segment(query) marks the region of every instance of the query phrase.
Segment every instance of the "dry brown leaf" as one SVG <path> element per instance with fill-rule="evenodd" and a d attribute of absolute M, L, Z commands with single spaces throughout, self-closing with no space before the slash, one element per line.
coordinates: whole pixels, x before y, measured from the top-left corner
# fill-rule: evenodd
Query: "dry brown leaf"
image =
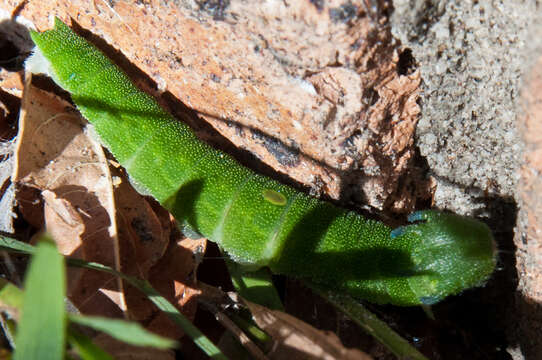
<path fill-rule="evenodd" d="M 207 243 L 206 239 L 191 239 L 184 237 L 176 237 L 177 240 L 171 242 L 164 256 L 156 266 L 151 269 L 149 280 L 154 287 L 158 291 L 181 310 L 185 316 L 193 318 L 197 309 L 196 297 L 200 294 L 200 290 L 195 288 L 197 280 L 196 277 L 196 270 L 199 263 L 199 258 L 205 251 Z M 176 333 L 181 334 L 180 330 L 164 313 L 159 312 L 149 325 L 148 329 L 160 334 L 171 336 Z"/>
<path fill-rule="evenodd" d="M 284 312 L 269 309 L 243 299 L 243 303 L 249 308 L 257 325 L 267 333 L 276 341 L 272 351 L 266 355 L 271 359 L 299 359 L 314 360 L 318 359 L 333 360 L 337 359 L 354 360 L 371 360 L 370 356 L 356 349 L 348 349 L 344 347 L 337 336 L 331 332 L 327 332 L 316 329 L 308 324 Z"/>
<path fill-rule="evenodd" d="M 170 214 L 153 201 L 149 202 L 132 187 L 123 173 L 116 169 L 112 169 L 115 178 L 118 179 L 115 194 L 117 201 L 117 211 L 121 256 L 121 271 L 126 274 L 149 280 L 153 287 L 179 308 L 189 319 L 195 315 L 196 305 L 193 296 L 199 295 L 199 291 L 195 290 L 195 271 L 198 264 L 194 255 L 205 251 L 206 239 L 194 240 L 184 238 L 177 229 L 177 224 Z M 165 336 L 173 338 L 178 338 L 182 336 L 182 331 L 152 304 L 142 293 L 130 286 L 124 287 L 129 316 L 145 323 L 147 328 Z"/>
<path fill-rule="evenodd" d="M 161 222 L 145 199 L 131 187 L 127 180 L 118 169 L 112 168 L 116 183 L 115 192 L 120 248 L 120 269 L 123 273 L 140 278 L 147 279 L 149 270 L 162 256 L 169 242 L 171 230 L 169 226 Z M 124 289 L 126 302 L 128 311 L 126 316 L 136 320 L 148 320 L 156 309 L 145 297 L 140 291 L 127 285 Z"/>
<path fill-rule="evenodd" d="M 132 187 L 124 174 L 118 169 L 112 167 L 111 171 L 116 181 L 115 194 L 117 209 L 118 226 L 120 235 L 126 243 L 122 244 L 121 267 L 123 271 L 142 278 L 147 278 L 150 268 L 155 265 L 165 252 L 169 243 L 172 229 L 172 225 L 167 211 L 163 210 L 159 212 L 152 208 L 150 204 Z"/>
<path fill-rule="evenodd" d="M 178 230 L 176 223 L 169 213 L 153 201 L 149 202 L 132 187 L 123 172 L 115 166 L 111 166 L 111 175 L 108 162 L 100 145 L 84 131 L 83 121 L 70 105 L 51 95 L 29 85 L 24 94 L 17 154 L 17 165 L 15 179 L 27 189 L 31 187 L 41 190 L 46 228 L 56 240 L 60 251 L 66 255 L 100 263 L 116 268 L 125 274 L 147 279 L 188 317 L 195 316 L 196 304 L 192 297 L 200 293 L 194 289 L 195 281 L 196 256 L 205 250 L 205 239 L 197 240 L 184 239 Z M 160 334 L 178 339 L 183 333 L 139 291 L 129 286 L 119 287 L 116 278 L 106 274 L 70 267 L 68 275 L 68 293 L 75 306 L 83 313 L 114 317 L 125 316 L 142 322 Z M 33 213 L 38 219 L 37 211 L 42 207 L 32 199 L 33 192 L 25 191 L 25 214 Z"/>
<path fill-rule="evenodd" d="M 22 217 L 33 229 L 43 229 L 45 223 L 44 216 L 43 203 L 40 190 L 32 187 L 26 186 L 20 183 L 16 183 L 16 200 L 18 211 L 22 216 Z"/>
<path fill-rule="evenodd" d="M 21 72 L 11 72 L 1 68 L 0 71 L 0 89 L 5 92 L 21 99 L 23 87 Z"/>
<path fill-rule="evenodd" d="M 51 94 L 29 85 L 24 89 L 19 128 L 14 181 L 42 190 L 46 228 L 56 240 L 61 253 L 90 261 L 94 261 L 118 269 L 118 242 L 115 218 L 114 196 L 107 161 L 100 144 L 93 140 L 84 130 L 83 120 L 68 103 Z M 122 292 L 122 285 L 118 279 L 105 273 L 73 268 L 68 268 L 68 295 L 81 312 L 92 314 L 99 314 L 105 316 L 120 316 L 125 308 Z"/>
<path fill-rule="evenodd" d="M 115 360 L 146 360 L 150 359 L 155 360 L 174 360 L 175 356 L 174 352 L 170 350 L 161 350 L 148 347 L 138 347 L 121 342 L 105 334 L 99 334 L 93 338 L 93 342 L 101 348 L 105 350 L 108 354 L 112 355 Z"/>
<path fill-rule="evenodd" d="M 8 141 L 2 142 L 0 139 L 0 231 L 7 233 L 12 233 L 15 231 L 13 225 L 13 219 L 17 217 L 14 211 L 15 199 L 15 187 L 11 181 L 11 177 L 13 173 L 13 168 L 14 160 L 13 155 L 15 147 L 15 143 L 12 141 Z"/>

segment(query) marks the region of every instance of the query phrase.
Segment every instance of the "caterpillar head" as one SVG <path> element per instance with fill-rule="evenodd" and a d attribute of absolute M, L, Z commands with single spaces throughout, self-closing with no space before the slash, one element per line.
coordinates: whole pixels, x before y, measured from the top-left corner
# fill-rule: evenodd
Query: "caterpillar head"
<path fill-rule="evenodd" d="M 410 277 L 408 281 L 411 289 L 418 297 L 420 303 L 430 305 L 435 303 L 450 295 L 456 294 L 467 288 L 483 285 L 494 270 L 496 261 L 496 246 L 490 230 L 487 225 L 474 219 L 452 214 L 429 210 L 412 213 L 407 220 L 413 224 L 398 228 L 392 231 L 391 235 L 392 239 L 404 236 L 417 240 L 412 243 L 411 259 L 415 272 L 422 275 Z"/>

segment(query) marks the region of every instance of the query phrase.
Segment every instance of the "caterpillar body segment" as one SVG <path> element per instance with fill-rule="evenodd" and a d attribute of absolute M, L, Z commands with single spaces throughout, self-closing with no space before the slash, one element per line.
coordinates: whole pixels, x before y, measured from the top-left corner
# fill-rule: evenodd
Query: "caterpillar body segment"
<path fill-rule="evenodd" d="M 154 197 L 176 217 L 178 221 L 219 244 L 238 262 L 270 267 L 273 272 L 310 279 L 372 302 L 402 305 L 430 304 L 470 287 L 483 284 L 495 267 L 493 238 L 487 226 L 473 219 L 432 211 L 417 212 L 412 219 L 416 223 L 394 230 L 381 223 L 314 198 L 252 171 L 236 162 L 233 158 L 200 141 L 188 126 L 177 121 L 160 107 L 152 97 L 138 89 L 122 71 L 98 50 L 57 19 L 53 30 L 41 33 L 30 32 L 39 50 L 28 63 L 30 69 L 45 70 L 60 86 L 71 93 L 72 99 L 104 144 L 125 168 L 138 188 Z"/>

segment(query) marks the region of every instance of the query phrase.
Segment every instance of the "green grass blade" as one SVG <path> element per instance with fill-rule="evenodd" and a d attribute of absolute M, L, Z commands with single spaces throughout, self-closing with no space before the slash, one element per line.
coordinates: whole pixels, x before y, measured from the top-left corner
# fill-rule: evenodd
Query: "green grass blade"
<path fill-rule="evenodd" d="M 26 274 L 22 311 L 21 317 L 15 339 L 16 347 L 13 360 L 31 360 L 35 359 L 48 360 L 59 360 L 64 358 L 66 335 L 66 315 L 64 301 L 66 286 L 64 263 L 63 257 L 59 254 L 53 240 L 45 234 L 39 241 Z"/>
<path fill-rule="evenodd" d="M 138 323 L 126 321 L 118 319 L 112 319 L 94 316 L 86 316 L 70 314 L 69 316 L 69 320 L 74 323 L 92 328 L 107 334 L 116 339 L 131 345 L 152 347 L 162 349 L 167 349 L 176 347 L 178 344 L 176 341 L 157 335 L 145 329 Z"/>
<path fill-rule="evenodd" d="M 113 358 L 103 350 L 93 343 L 91 339 L 84 335 L 70 328 L 68 331 L 67 339 L 70 344 L 76 351 L 82 360 L 113 360 Z"/>
<path fill-rule="evenodd" d="M 166 299 L 155 290 L 147 281 L 143 280 L 123 274 L 107 266 L 92 262 L 88 262 L 78 259 L 66 259 L 69 265 L 106 272 L 120 277 L 141 291 L 162 311 L 166 313 L 174 322 L 178 324 L 189 337 L 208 355 L 214 359 L 227 359 L 213 343 L 196 327 L 183 315 Z"/>
<path fill-rule="evenodd" d="M 29 244 L 11 238 L 0 236 L 0 248 L 13 252 L 15 252 L 27 254 L 33 254 L 36 249 L 35 247 Z"/>
<path fill-rule="evenodd" d="M 92 342 L 89 338 L 79 333 L 72 329 L 68 329 L 67 340 L 77 351 L 80 357 L 84 360 L 114 360 L 108 354 L 94 344 Z M 19 288 L 15 285 L 4 279 L 0 279 L 0 305 L 18 310 L 22 309 L 24 293 L 23 290 Z M 35 249 L 29 245 L 30 248 Z"/>
<path fill-rule="evenodd" d="M 107 266 L 98 263 L 88 262 L 78 259 L 72 259 L 66 259 L 69 266 L 75 266 L 109 273 L 120 277 L 144 293 L 160 310 L 165 312 L 196 344 L 201 349 L 212 359 L 227 360 L 227 357 L 196 327 L 183 315 L 166 299 L 162 296 L 147 282 L 121 273 Z M 14 251 L 27 254 L 31 254 L 35 252 L 35 247 L 16 240 L 4 237 L 0 237 L 0 247 L 9 251 Z"/>
<path fill-rule="evenodd" d="M 126 280 L 141 291 L 145 293 L 150 300 L 161 310 L 165 312 L 172 320 L 180 326 L 187 335 L 191 337 L 194 342 L 208 355 L 213 359 L 224 360 L 228 358 L 196 327 L 183 315 L 166 299 L 157 292 L 148 282 L 137 279 L 135 283 L 127 279 Z"/>
<path fill-rule="evenodd" d="M 231 279 L 236 291 L 245 299 L 259 304 L 271 309 L 284 311 L 283 305 L 272 281 L 271 275 L 267 269 L 263 268 L 253 271 L 243 265 L 233 262 L 232 260 L 226 259 L 226 263 L 230 274 Z"/>
<path fill-rule="evenodd" d="M 416 349 L 406 340 L 393 330 L 385 323 L 354 299 L 347 295 L 338 294 L 334 292 L 325 290 L 314 284 L 308 284 L 313 290 L 328 301 L 333 305 L 344 313 L 369 334 L 373 336 L 385 346 L 400 359 L 423 360 L 429 360 Z"/>

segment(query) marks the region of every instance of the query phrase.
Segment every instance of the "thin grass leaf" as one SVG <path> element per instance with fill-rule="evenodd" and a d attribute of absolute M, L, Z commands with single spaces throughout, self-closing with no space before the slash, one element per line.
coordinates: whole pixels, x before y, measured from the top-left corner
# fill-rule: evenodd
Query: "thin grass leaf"
<path fill-rule="evenodd" d="M 131 345 L 140 346 L 147 346 L 162 349 L 167 349 L 176 347 L 178 344 L 176 341 L 160 336 L 146 330 L 138 323 L 115 319 L 93 316 L 87 316 L 71 314 L 69 316 L 69 320 L 74 323 L 92 328 L 107 334 L 116 339 Z"/>
<path fill-rule="evenodd" d="M 71 328 L 68 331 L 67 339 L 70 344 L 76 351 L 82 360 L 113 360 L 113 358 L 103 350 L 93 343 L 91 339 L 84 335 Z"/>
<path fill-rule="evenodd" d="M 128 276 L 109 267 L 98 263 L 88 262 L 78 259 L 74 259 L 66 258 L 67 265 L 80 267 L 109 273 L 120 277 L 145 294 L 160 310 L 165 312 L 196 344 L 201 349 L 212 359 L 227 360 L 227 357 L 196 327 L 183 315 L 166 299 L 162 296 L 146 281 L 138 279 L 134 277 Z M 16 240 L 4 237 L 0 237 L 0 248 L 10 251 L 14 251 L 27 254 L 31 254 L 35 251 L 34 247 Z"/>
<path fill-rule="evenodd" d="M 176 323 L 180 326 L 183 330 L 196 344 L 201 349 L 209 356 L 213 359 L 225 360 L 227 357 L 195 326 L 183 315 L 166 299 L 155 290 L 147 281 L 143 280 L 123 274 L 111 268 L 101 264 L 83 261 L 78 259 L 67 259 L 69 265 L 102 271 L 119 276 L 132 285 L 144 293 L 160 310 L 164 312 Z"/>
<path fill-rule="evenodd" d="M 66 288 L 64 261 L 63 257 L 59 254 L 53 241 L 49 236 L 43 235 L 39 241 L 26 274 L 22 311 L 21 317 L 15 339 L 16 347 L 13 360 L 59 360 L 64 358 L 66 335 L 66 314 L 64 304 L 64 299 Z"/>
<path fill-rule="evenodd" d="M 12 252 L 15 252 L 27 254 L 33 254 L 36 248 L 33 246 L 24 242 L 19 241 L 14 239 L 2 236 L 0 236 L 0 247 Z"/>
<path fill-rule="evenodd" d="M 233 314 L 231 317 L 232 321 L 242 329 L 246 333 L 249 338 L 263 347 L 267 346 L 273 339 L 266 333 L 257 326 L 253 320 L 248 320 L 241 316 Z"/>
<path fill-rule="evenodd" d="M 369 334 L 373 336 L 385 346 L 400 359 L 423 360 L 429 360 L 408 342 L 393 330 L 385 323 L 354 299 L 347 295 L 338 294 L 334 292 L 325 290 L 318 286 L 311 283 L 309 286 L 317 293 L 345 314 Z"/>
<path fill-rule="evenodd" d="M 284 311 L 284 308 L 276 289 L 272 281 L 271 275 L 267 269 L 262 268 L 252 272 L 250 268 L 234 262 L 226 258 L 226 262 L 231 279 L 236 291 L 245 299 L 259 304 L 271 309 Z"/>

